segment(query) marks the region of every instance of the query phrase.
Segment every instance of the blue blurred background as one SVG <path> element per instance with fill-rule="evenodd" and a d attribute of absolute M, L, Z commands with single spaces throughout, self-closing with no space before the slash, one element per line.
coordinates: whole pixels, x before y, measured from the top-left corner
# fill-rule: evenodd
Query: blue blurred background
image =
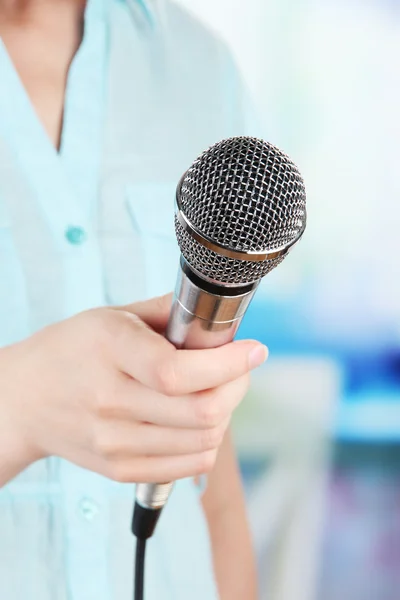
<path fill-rule="evenodd" d="M 237 414 L 235 432 L 248 498 L 249 511 L 259 560 L 261 596 L 272 600 L 398 600 L 400 596 L 400 158 L 400 1 L 390 0 L 180 0 L 183 4 L 216 30 L 229 44 L 252 96 L 267 139 L 286 151 L 299 165 L 307 183 L 309 220 L 305 238 L 280 268 L 267 277 L 241 329 L 241 336 L 261 339 L 270 347 L 271 357 L 267 365 L 256 373 L 250 395 Z"/>

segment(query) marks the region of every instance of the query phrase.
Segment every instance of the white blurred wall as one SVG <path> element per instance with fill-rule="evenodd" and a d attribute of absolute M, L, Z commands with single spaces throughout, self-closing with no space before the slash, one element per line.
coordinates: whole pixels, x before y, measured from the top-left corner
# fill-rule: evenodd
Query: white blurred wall
<path fill-rule="evenodd" d="M 397 1 L 368 0 L 177 0 L 216 30 L 229 44 L 253 97 L 267 138 L 288 153 L 298 164 L 305 178 L 308 195 L 308 228 L 302 244 L 284 265 L 269 277 L 270 293 L 278 293 L 294 282 L 289 292 L 295 298 L 300 297 L 299 280 L 306 286 L 307 308 L 312 328 L 324 331 L 324 339 L 357 341 L 361 345 L 380 343 L 390 345 L 400 343 L 400 245 L 398 233 L 400 218 L 400 183 L 398 162 L 400 154 L 400 71 L 398 67 L 400 52 L 400 12 Z"/>
<path fill-rule="evenodd" d="M 230 46 L 246 79 L 249 83 L 259 76 L 259 66 L 258 61 L 254 60 L 255 49 L 259 27 L 255 26 L 258 19 L 254 18 L 261 12 L 262 1 L 258 0 L 175 0 L 180 4 L 191 10 L 197 16 L 214 29 Z"/>
<path fill-rule="evenodd" d="M 303 241 L 284 264 L 267 277 L 266 294 L 286 302 L 290 312 L 296 306 L 310 336 L 360 353 L 398 347 L 400 342 L 400 169 L 400 120 L 398 115 L 400 103 L 400 13 L 398 1 L 382 0 L 176 0 L 217 31 L 230 47 L 254 100 L 268 139 L 292 156 L 305 176 L 308 200 L 308 227 Z M 276 577 L 269 590 L 262 580 L 263 597 L 273 600 L 300 600 L 314 600 L 324 505 L 325 473 L 312 459 L 318 452 L 303 453 L 304 462 L 293 469 L 284 444 L 275 457 L 275 468 L 261 480 L 249 503 L 262 574 L 271 564 Z M 290 398 L 300 402 L 302 414 L 317 420 L 321 433 L 329 429 L 331 409 L 340 399 L 336 364 L 310 360 L 307 366 L 296 357 L 287 357 L 279 369 L 273 362 L 267 367 L 261 387 L 253 386 L 253 394 L 259 393 L 260 406 L 252 423 L 248 423 L 242 414 L 237 438 L 242 455 L 254 451 L 269 453 L 275 436 L 262 423 L 270 423 L 275 399 Z M 279 541 L 280 550 L 273 561 L 264 557 L 263 547 L 268 547 L 272 537 Z M 300 421 L 284 402 L 284 414 L 296 429 Z M 298 441 L 281 425 L 276 428 L 288 442 Z M 275 531 L 282 519 L 287 525 L 287 530 Z M 312 384 L 322 383 L 320 389 L 308 388 Z M 302 422 L 299 431 L 309 431 Z"/>

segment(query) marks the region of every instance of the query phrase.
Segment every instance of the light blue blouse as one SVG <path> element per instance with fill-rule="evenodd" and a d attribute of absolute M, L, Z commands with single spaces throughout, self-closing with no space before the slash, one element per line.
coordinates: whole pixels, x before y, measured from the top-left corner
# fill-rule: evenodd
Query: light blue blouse
<path fill-rule="evenodd" d="M 173 231 L 173 202 L 177 180 L 202 150 L 222 138 L 249 132 L 246 104 L 237 75 L 224 46 L 200 24 L 172 3 L 111 0 L 90 0 L 86 11 L 84 40 L 69 70 L 61 148 L 57 154 L 39 121 L 4 46 L 0 45 L 0 346 L 12 344 L 44 326 L 97 305 L 126 303 L 170 291 L 174 286 L 179 254 Z M 129 533 L 135 486 L 116 483 L 55 457 L 37 462 L 0 490 L 0 599 L 9 600 L 132 600 L 134 538 Z M 146 576 L 147 600 L 212 600 L 218 597 L 212 571 L 209 541 L 198 491 L 191 479 L 178 482 L 149 547 Z"/>

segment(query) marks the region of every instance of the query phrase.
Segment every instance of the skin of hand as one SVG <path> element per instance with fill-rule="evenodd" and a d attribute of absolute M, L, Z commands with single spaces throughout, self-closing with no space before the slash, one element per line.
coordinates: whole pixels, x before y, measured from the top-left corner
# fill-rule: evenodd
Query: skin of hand
<path fill-rule="evenodd" d="M 0 350 L 0 463 L 0 486 L 27 465 L 43 457 L 55 455 L 120 482 L 152 482 L 173 480 L 210 472 L 213 467 L 233 410 L 243 398 L 248 388 L 250 371 L 266 359 L 267 349 L 256 341 L 233 342 L 217 349 L 197 350 L 177 350 L 163 336 L 171 306 L 171 295 L 124 307 L 92 309 L 41 330 L 26 340 Z"/>

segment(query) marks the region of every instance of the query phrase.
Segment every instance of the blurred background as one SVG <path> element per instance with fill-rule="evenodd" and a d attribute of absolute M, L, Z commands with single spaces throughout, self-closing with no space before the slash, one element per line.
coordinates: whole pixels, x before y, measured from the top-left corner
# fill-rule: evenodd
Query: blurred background
<path fill-rule="evenodd" d="M 271 354 L 268 364 L 256 373 L 251 393 L 236 416 L 235 433 L 248 499 L 248 505 L 258 557 L 262 600 L 399 600 L 400 594 L 400 122 L 398 114 L 400 103 L 400 0 L 179 0 L 227 40 L 251 94 L 266 137 L 289 154 L 297 162 L 305 178 L 308 195 L 308 228 L 302 242 L 280 268 L 267 277 L 241 329 L 241 337 L 256 337 L 268 344 Z"/>

